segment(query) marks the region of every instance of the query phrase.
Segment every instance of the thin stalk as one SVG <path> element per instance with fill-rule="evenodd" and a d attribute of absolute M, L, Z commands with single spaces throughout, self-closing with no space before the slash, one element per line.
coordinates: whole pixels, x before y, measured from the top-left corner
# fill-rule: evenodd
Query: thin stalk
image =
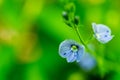
<path fill-rule="evenodd" d="M 86 46 L 86 45 L 83 39 L 82 38 L 80 33 L 77 27 L 75 26 L 74 25 L 74 29 L 81 43 L 85 46 Z"/>
<path fill-rule="evenodd" d="M 96 54 L 88 48 L 88 47 L 84 41 L 79 31 L 78 27 L 74 25 L 73 28 L 75 31 L 81 43 L 84 45 L 88 52 L 92 53 L 95 57 L 96 55 Z"/>

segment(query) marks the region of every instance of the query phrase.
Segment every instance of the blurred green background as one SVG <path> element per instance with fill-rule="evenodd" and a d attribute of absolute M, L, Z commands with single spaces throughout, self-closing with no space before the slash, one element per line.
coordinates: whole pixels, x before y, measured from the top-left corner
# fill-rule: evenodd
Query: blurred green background
<path fill-rule="evenodd" d="M 98 53 L 103 53 L 102 58 L 103 58 L 108 61 L 100 60 L 96 58 L 96 60 L 99 60 L 95 68 L 94 68 L 90 71 L 85 71 L 76 63 L 67 63 L 67 61 L 59 56 L 58 51 L 59 44 L 64 40 L 67 39 L 73 39 L 77 41 L 78 41 L 78 38 L 71 28 L 68 27 L 64 22 L 61 14 L 64 9 L 65 4 L 69 1 L 69 0 L 0 0 L 0 80 L 120 80 L 120 25 L 120 1 L 118 0 L 70 0 L 70 2 L 74 3 L 76 7 L 76 12 L 75 12 L 80 18 L 80 24 L 83 25 L 80 30 L 82 35 L 85 40 L 88 40 L 90 35 L 88 35 L 92 32 L 91 25 L 92 22 L 101 23 L 106 25 L 110 27 L 112 31 L 112 34 L 116 36 L 109 42 L 101 47 L 97 42 L 98 41 L 94 40 L 89 44 L 95 44 L 94 46 L 96 50 L 96 55 L 97 53 L 99 57 L 102 55 Z M 101 48 L 104 46 L 104 51 L 103 49 L 102 51 L 103 48 Z"/>

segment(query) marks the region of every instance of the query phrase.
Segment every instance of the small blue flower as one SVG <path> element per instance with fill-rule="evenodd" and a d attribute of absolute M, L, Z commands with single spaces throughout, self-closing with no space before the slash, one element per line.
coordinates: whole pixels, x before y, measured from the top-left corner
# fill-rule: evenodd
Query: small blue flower
<path fill-rule="evenodd" d="M 85 53 L 85 54 L 79 63 L 80 66 L 83 70 L 88 71 L 92 70 L 96 65 L 96 61 L 95 58 L 88 53 Z"/>
<path fill-rule="evenodd" d="M 95 38 L 100 42 L 104 44 L 110 41 L 111 40 L 113 40 L 111 39 L 115 36 L 113 35 L 111 35 L 111 31 L 109 27 L 105 25 L 101 24 L 92 23 L 92 26 L 94 33 Z"/>
<path fill-rule="evenodd" d="M 67 60 L 67 62 L 72 62 L 76 61 L 79 62 L 80 61 L 82 56 L 83 56 L 84 52 L 84 47 L 83 46 L 78 44 L 76 41 L 72 40 L 66 40 L 62 42 L 59 47 L 59 54 L 62 58 L 66 58 Z"/>

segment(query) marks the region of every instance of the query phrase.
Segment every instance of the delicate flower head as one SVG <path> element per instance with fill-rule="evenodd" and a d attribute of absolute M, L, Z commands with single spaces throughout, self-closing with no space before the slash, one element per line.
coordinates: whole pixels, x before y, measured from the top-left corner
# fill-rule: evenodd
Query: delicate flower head
<path fill-rule="evenodd" d="M 83 70 L 88 71 L 92 70 L 96 65 L 96 61 L 95 58 L 88 53 L 85 53 L 85 54 L 79 63 L 80 66 Z"/>
<path fill-rule="evenodd" d="M 62 42 L 59 47 L 59 55 L 62 57 L 67 59 L 67 62 L 72 62 L 76 61 L 79 62 L 80 61 L 82 56 L 83 56 L 84 52 L 84 47 L 83 46 L 78 44 L 76 41 L 72 40 L 66 40 Z"/>
<path fill-rule="evenodd" d="M 111 40 L 113 40 L 111 39 L 115 36 L 113 35 L 111 35 L 111 31 L 109 27 L 105 25 L 101 24 L 92 23 L 92 26 L 94 33 L 95 38 L 100 42 L 104 44 L 110 41 Z"/>

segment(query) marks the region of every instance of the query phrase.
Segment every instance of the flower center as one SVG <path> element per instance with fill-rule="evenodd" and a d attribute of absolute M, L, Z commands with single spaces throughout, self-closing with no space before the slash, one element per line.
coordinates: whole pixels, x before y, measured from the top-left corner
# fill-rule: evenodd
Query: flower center
<path fill-rule="evenodd" d="M 72 45 L 71 48 L 72 51 L 74 52 L 78 51 L 78 46 L 74 45 Z"/>

